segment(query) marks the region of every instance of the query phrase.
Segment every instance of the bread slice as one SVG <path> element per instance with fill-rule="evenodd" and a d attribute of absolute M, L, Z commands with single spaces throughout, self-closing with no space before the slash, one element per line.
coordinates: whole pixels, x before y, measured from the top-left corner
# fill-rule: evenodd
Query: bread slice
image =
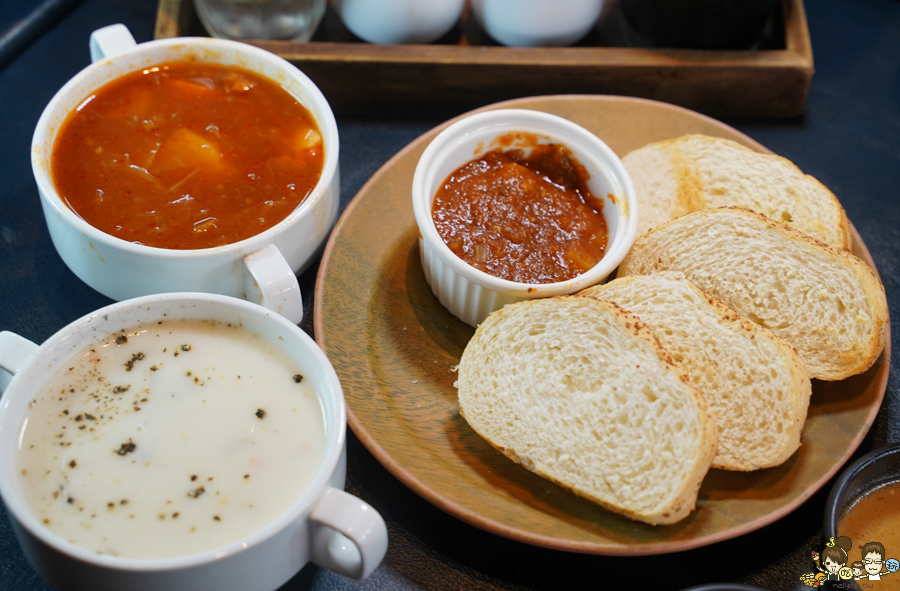
<path fill-rule="evenodd" d="M 836 248 L 849 248 L 850 232 L 848 219 L 837 198 L 815 178 L 805 174 L 790 161 L 780 156 L 759 153 L 734 141 L 696 134 L 650 144 L 625 155 L 623 162 L 634 182 L 639 200 L 640 213 L 638 235 L 674 218 L 698 209 L 736 206 L 752 210 L 792 227 Z"/>
<path fill-rule="evenodd" d="M 749 319 L 782 337 L 795 348 L 806 364 L 810 377 L 826 380 L 839 380 L 865 371 L 875 362 L 884 347 L 888 312 L 884 289 L 873 270 L 849 251 L 831 248 L 799 232 L 751 211 L 737 208 L 720 208 L 693 212 L 662 225 L 638 239 L 618 269 L 618 276 L 643 275 L 669 270 L 683 272 L 687 279 Z"/>
<path fill-rule="evenodd" d="M 478 328 L 462 354 L 457 383 L 461 414 L 478 434 L 510 459 L 581 496 L 628 517 L 652 524 L 671 524 L 686 517 L 694 507 L 701 482 L 708 470 L 716 447 L 716 427 L 705 402 L 643 322 L 613 304 L 583 297 L 563 296 L 511 304 L 490 315 Z"/>
<path fill-rule="evenodd" d="M 645 321 L 666 350 L 680 366 L 707 401 L 715 417 L 718 430 L 718 450 L 711 466 L 717 468 L 745 471 L 776 466 L 782 463 L 798 449 L 811 393 L 811 383 L 804 363 L 794 349 L 778 336 L 740 316 L 733 310 L 686 280 L 680 272 L 664 272 L 653 275 L 624 277 L 581 291 L 579 295 L 613 302 Z"/>

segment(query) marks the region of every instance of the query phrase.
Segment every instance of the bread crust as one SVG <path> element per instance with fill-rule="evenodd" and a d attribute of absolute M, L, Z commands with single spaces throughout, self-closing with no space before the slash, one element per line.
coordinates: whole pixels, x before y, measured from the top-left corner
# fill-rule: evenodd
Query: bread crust
<path fill-rule="evenodd" d="M 699 134 L 689 134 L 649 144 L 627 154 L 622 160 L 636 186 L 642 214 L 638 234 L 643 234 L 660 224 L 695 210 L 725 206 L 736 206 L 753 210 L 796 228 L 836 248 L 850 249 L 850 226 L 845 211 L 836 196 L 818 180 L 804 172 L 791 161 L 779 155 L 760 153 L 731 140 Z"/>
<path fill-rule="evenodd" d="M 642 320 L 613 303 L 574 296 L 561 296 L 539 300 L 532 300 L 509 305 L 489 316 L 478 328 L 466 348 L 460 361 L 458 385 L 460 413 L 478 434 L 509 459 L 568 490 L 628 518 L 656 525 L 674 523 L 686 517 L 695 507 L 699 488 L 715 454 L 717 438 L 715 422 L 707 403 L 649 328 Z M 648 348 L 659 365 L 654 370 L 669 375 L 667 388 L 677 381 L 677 387 L 692 409 L 698 424 L 697 438 L 682 479 L 665 490 L 668 500 L 650 511 L 618 503 L 585 485 L 562 478 L 533 457 L 537 455 L 530 447 L 532 442 L 507 442 L 485 417 L 486 411 L 477 404 L 482 396 L 506 396 L 511 393 L 498 391 L 481 375 L 489 359 L 499 359 L 503 354 L 505 363 L 514 364 L 519 361 L 511 351 L 503 348 L 498 342 L 501 331 L 513 328 L 525 336 L 532 327 L 520 324 L 526 307 L 536 310 L 541 306 L 552 307 L 555 311 L 571 311 L 573 306 L 588 306 L 594 309 L 591 313 L 617 324 L 619 330 L 638 347 Z M 528 365 L 526 371 L 536 371 L 533 366 Z M 612 450 L 594 450 L 602 454 Z M 592 351 L 597 355 L 607 354 L 600 351 Z M 560 368 L 564 372 L 572 369 Z"/>
<path fill-rule="evenodd" d="M 802 356 L 811 377 L 826 380 L 839 380 L 864 372 L 875 363 L 884 348 L 888 318 L 888 309 L 883 286 L 874 270 L 849 251 L 832 247 L 794 229 L 755 212 L 737 207 L 723 207 L 692 212 L 662 225 L 638 239 L 618 269 L 617 276 L 645 275 L 667 270 L 682 271 L 690 281 L 755 322 L 769 312 L 765 306 L 738 299 L 751 287 L 774 289 L 773 284 L 784 281 L 774 275 L 777 262 L 779 271 L 792 274 L 790 280 L 798 286 L 796 297 L 782 301 L 790 309 L 781 315 L 786 326 L 767 326 L 790 343 Z M 860 306 L 839 311 L 837 319 L 856 331 L 840 334 L 822 318 L 815 319 L 807 300 L 814 289 L 828 294 L 837 288 L 825 278 L 826 272 L 841 277 L 852 291 L 835 295 L 839 300 L 860 301 Z M 766 276 L 749 278 L 754 284 L 738 284 L 729 275 L 744 268 L 757 270 Z M 819 264 L 815 269 L 795 262 L 791 259 L 811 258 Z M 704 269 L 698 262 L 703 256 L 709 257 Z M 769 266 L 764 269 L 757 269 L 764 258 Z M 789 255 L 777 260 L 772 253 Z M 802 326 L 800 320 L 806 316 L 808 326 Z"/>
<path fill-rule="evenodd" d="M 615 302 L 646 321 L 669 352 L 678 351 L 681 355 L 681 366 L 713 409 L 719 429 L 719 447 L 711 467 L 729 470 L 748 471 L 780 465 L 798 449 L 811 393 L 811 385 L 805 365 L 794 348 L 772 332 L 746 319 L 731 308 L 690 282 L 679 272 L 664 272 L 649 276 L 630 276 L 584 290 L 576 295 Z M 710 329 L 711 323 L 702 320 L 715 318 L 713 343 L 692 339 L 689 346 L 684 330 L 698 332 Z M 772 371 L 776 374 L 782 389 L 758 400 L 762 385 L 773 381 Z M 766 423 L 778 424 L 780 433 L 773 434 L 759 423 L 765 416 Z M 740 358 L 740 365 L 717 366 L 723 358 L 730 363 Z M 764 350 L 764 365 L 752 366 Z M 765 415 L 753 416 L 761 404 L 765 405 Z M 721 351 L 724 344 L 736 345 L 736 349 Z M 715 366 L 706 365 L 712 358 L 717 358 Z"/>

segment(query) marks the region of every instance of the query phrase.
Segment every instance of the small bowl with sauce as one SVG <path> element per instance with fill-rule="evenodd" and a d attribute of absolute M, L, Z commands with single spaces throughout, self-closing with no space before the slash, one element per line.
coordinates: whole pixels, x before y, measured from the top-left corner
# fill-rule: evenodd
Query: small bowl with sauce
<path fill-rule="evenodd" d="M 900 442 L 877 449 L 862 457 L 845 469 L 834 485 L 826 503 L 824 522 L 824 541 L 827 545 L 829 541 L 841 536 L 848 537 L 852 545 L 847 554 L 846 567 L 852 570 L 855 562 L 863 580 L 900 579 L 900 489 Z"/>
<path fill-rule="evenodd" d="M 637 203 L 633 183 L 617 155 L 593 133 L 561 117 L 538 111 L 518 109 L 500 109 L 467 116 L 454 122 L 436 136 L 421 155 L 413 179 L 413 206 L 419 230 L 420 255 L 426 279 L 439 300 L 452 314 L 475 327 L 491 313 L 509 303 L 536 298 L 570 294 L 602 281 L 617 267 L 635 240 L 637 224 Z"/>

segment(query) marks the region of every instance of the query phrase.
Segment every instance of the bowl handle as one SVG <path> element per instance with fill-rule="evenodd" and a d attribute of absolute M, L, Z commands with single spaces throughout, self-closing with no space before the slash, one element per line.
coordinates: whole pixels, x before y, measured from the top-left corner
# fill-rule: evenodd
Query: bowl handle
<path fill-rule="evenodd" d="M 299 324 L 303 318 L 303 305 L 301 292 L 297 278 L 277 246 L 271 244 L 244 257 L 244 264 L 249 274 L 245 279 L 245 297 L 250 301 L 254 301 L 285 317 L 294 324 Z"/>
<path fill-rule="evenodd" d="M 97 30 L 91 33 L 89 44 L 90 52 L 92 63 L 96 62 L 106 57 L 114 57 L 128 51 L 136 46 L 136 42 L 132 35 L 126 26 L 122 24 L 113 24 Z"/>
<path fill-rule="evenodd" d="M 38 350 L 39 346 L 31 341 L 14 333 L 3 330 L 0 334 L 0 395 L 5 390 L 12 377 L 16 374 L 33 355 Z"/>
<path fill-rule="evenodd" d="M 310 515 L 311 526 L 311 557 L 313 562 L 340 574 L 357 579 L 364 579 L 378 566 L 386 554 L 388 538 L 385 522 L 379 513 L 366 502 L 342 490 L 328 486 Z"/>

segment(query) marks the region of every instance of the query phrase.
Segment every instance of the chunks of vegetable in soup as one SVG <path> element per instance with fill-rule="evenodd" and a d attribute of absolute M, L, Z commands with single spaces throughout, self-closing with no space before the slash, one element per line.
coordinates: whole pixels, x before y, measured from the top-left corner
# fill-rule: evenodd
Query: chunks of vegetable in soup
<path fill-rule="evenodd" d="M 203 249 L 237 242 L 260 233 L 282 221 L 313 191 L 321 175 L 324 159 L 323 138 L 310 112 L 277 83 L 240 68 L 194 62 L 175 62 L 148 68 L 118 78 L 86 98 L 64 123 L 56 139 L 51 160 L 52 176 L 58 193 L 73 211 L 98 230 L 127 241 L 168 249 Z"/>

